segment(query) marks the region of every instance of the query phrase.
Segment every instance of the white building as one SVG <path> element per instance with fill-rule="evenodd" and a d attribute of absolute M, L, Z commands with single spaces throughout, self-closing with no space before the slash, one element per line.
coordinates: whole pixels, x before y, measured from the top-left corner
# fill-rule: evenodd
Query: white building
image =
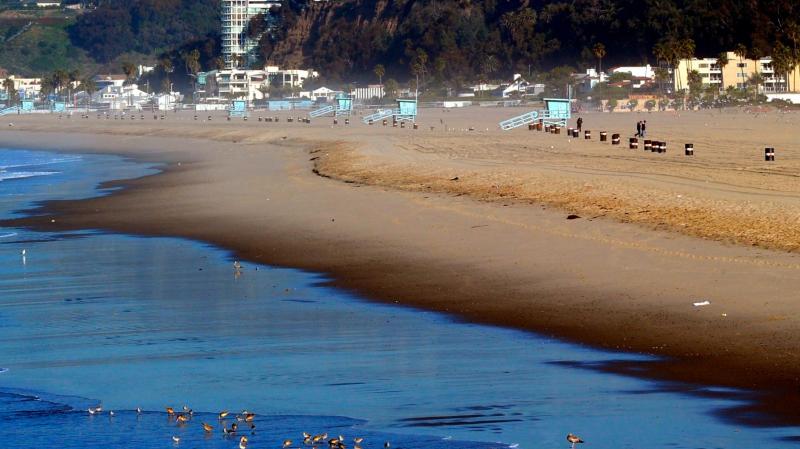
<path fill-rule="evenodd" d="M 37 96 L 41 93 L 41 78 L 25 78 L 15 77 L 14 75 L 10 75 L 6 78 L 12 81 L 15 89 L 20 98 L 33 98 Z"/>
<path fill-rule="evenodd" d="M 257 44 L 257 39 L 250 39 L 246 37 L 246 30 L 251 18 L 259 14 L 269 15 L 272 7 L 280 7 L 281 0 L 221 0 L 221 24 L 222 52 L 226 69 L 233 69 L 236 65 L 234 55 L 242 56 L 249 65 L 255 58 L 253 52 Z"/>
<path fill-rule="evenodd" d="M 216 96 L 228 99 L 262 100 L 269 97 L 268 92 L 271 87 L 277 87 L 299 89 L 308 78 L 319 76 L 317 72 L 311 69 L 304 70 L 294 69 L 283 70 L 274 66 L 270 66 L 262 70 L 241 70 L 237 69 L 225 70 L 217 70 L 200 74 L 205 82 L 197 85 L 197 90 L 202 89 L 202 94 L 197 97 Z"/>
<path fill-rule="evenodd" d="M 320 75 L 312 69 L 281 69 L 277 66 L 266 66 L 264 70 L 269 78 L 269 85 L 273 85 L 285 87 L 296 88 L 302 87 L 305 81 L 310 78 L 316 78 Z"/>
<path fill-rule="evenodd" d="M 332 101 L 339 94 L 343 91 L 338 91 L 325 87 L 321 87 L 311 91 L 305 92 L 300 92 L 299 95 L 302 99 L 304 97 L 315 101 Z"/>
<path fill-rule="evenodd" d="M 90 95 L 93 104 L 102 108 L 106 107 L 111 110 L 119 110 L 132 109 L 141 110 L 143 105 L 150 101 L 151 96 L 145 92 L 139 90 L 137 84 L 129 84 L 131 85 L 121 86 L 108 85 Z"/>
<path fill-rule="evenodd" d="M 126 75 L 120 74 L 108 74 L 104 75 L 97 75 L 93 77 L 97 89 L 102 89 L 109 86 L 122 87 L 127 79 Z"/>
<path fill-rule="evenodd" d="M 372 84 L 365 87 L 360 87 L 353 90 L 353 95 L 356 100 L 364 101 L 368 101 L 374 98 L 381 99 L 385 96 L 384 86 L 380 84 Z"/>
<path fill-rule="evenodd" d="M 610 70 L 611 73 L 631 73 L 634 78 L 642 78 L 655 79 L 655 69 L 649 65 L 643 66 L 637 66 L 617 67 Z"/>

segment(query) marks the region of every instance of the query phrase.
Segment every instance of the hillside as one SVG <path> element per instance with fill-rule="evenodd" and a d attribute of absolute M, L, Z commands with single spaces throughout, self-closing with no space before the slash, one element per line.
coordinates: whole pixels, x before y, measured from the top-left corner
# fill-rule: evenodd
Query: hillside
<path fill-rule="evenodd" d="M 292 67 L 314 67 L 330 81 L 373 81 L 375 65 L 385 66 L 385 78 L 404 80 L 419 77 L 423 82 L 455 87 L 468 81 L 505 77 L 514 72 L 540 72 L 567 65 L 575 68 L 602 65 L 675 63 L 679 58 L 695 55 L 715 56 L 723 51 L 740 48 L 750 56 L 774 55 L 781 61 L 800 62 L 800 3 L 789 0 L 564 0 L 346 0 L 324 2 L 286 0 L 277 15 L 277 27 L 260 40 L 261 61 Z M 96 10 L 57 22 L 35 24 L 0 50 L 0 66 L 25 73 L 81 66 L 90 70 L 120 67 L 123 61 L 152 63 L 170 58 L 174 68 L 184 64 L 180 55 L 197 48 L 201 53 L 200 70 L 218 67 L 219 0 L 105 0 Z M 0 20 L 0 35 L 11 36 L 27 22 Z"/>
<path fill-rule="evenodd" d="M 66 14 L 55 11 L 17 12 L 5 11 L 0 13 L 0 66 L 12 73 L 27 76 L 38 76 L 58 68 L 69 70 L 81 69 L 84 73 L 96 70 L 97 64 L 82 50 L 70 43 L 67 30 L 76 18 L 74 13 Z"/>

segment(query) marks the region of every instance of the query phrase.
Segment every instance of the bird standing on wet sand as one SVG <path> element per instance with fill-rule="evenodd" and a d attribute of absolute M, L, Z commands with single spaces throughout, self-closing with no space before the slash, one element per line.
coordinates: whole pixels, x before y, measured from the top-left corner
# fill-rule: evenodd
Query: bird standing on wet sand
<path fill-rule="evenodd" d="M 284 448 L 287 448 L 291 446 L 292 444 L 292 440 L 286 439 L 288 440 L 284 440 L 283 445 Z"/>
<path fill-rule="evenodd" d="M 210 425 L 206 423 L 202 423 L 203 428 L 205 432 L 209 433 L 213 431 L 213 427 Z"/>
<path fill-rule="evenodd" d="M 139 407 L 137 407 L 136 410 L 137 415 L 140 415 L 142 413 L 142 409 Z"/>
<path fill-rule="evenodd" d="M 166 411 L 169 416 L 175 415 L 174 414 L 174 409 L 171 407 L 166 407 Z"/>
<path fill-rule="evenodd" d="M 220 421 L 221 420 L 228 416 L 229 412 L 227 410 L 220 412 L 218 416 Z"/>
<path fill-rule="evenodd" d="M 178 444 L 180 442 L 180 438 L 176 436 L 172 436 L 172 439 L 175 444 Z"/>
<path fill-rule="evenodd" d="M 566 438 L 567 438 L 567 441 L 571 443 L 572 447 L 572 449 L 574 449 L 576 444 L 580 443 L 584 443 L 584 442 L 581 438 L 576 435 L 569 433 Z"/>
<path fill-rule="evenodd" d="M 239 443 L 239 449 L 246 449 L 248 441 L 247 437 L 246 436 L 242 436 Z"/>

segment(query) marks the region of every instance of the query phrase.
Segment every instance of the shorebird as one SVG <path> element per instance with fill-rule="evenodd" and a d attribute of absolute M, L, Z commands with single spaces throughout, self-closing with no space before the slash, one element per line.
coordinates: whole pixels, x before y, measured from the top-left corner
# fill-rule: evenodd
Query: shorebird
<path fill-rule="evenodd" d="M 90 415 L 93 415 L 97 413 L 98 411 L 96 409 L 92 408 L 88 408 L 87 410 Z"/>
<path fill-rule="evenodd" d="M 284 448 L 288 448 L 289 447 L 292 445 L 292 440 L 288 439 L 286 440 L 284 440 L 283 445 Z"/>
<path fill-rule="evenodd" d="M 247 422 L 251 422 L 253 421 L 255 417 L 255 413 L 249 413 L 245 415 L 245 421 Z"/>
<path fill-rule="evenodd" d="M 237 260 L 233 263 L 234 268 L 236 271 L 240 271 L 243 267 L 241 263 Z"/>
<path fill-rule="evenodd" d="M 219 416 L 218 414 L 220 420 L 221 420 L 228 416 L 229 412 L 226 410 L 221 412 L 220 411 Z"/>
<path fill-rule="evenodd" d="M 141 414 L 142 413 L 142 409 L 139 407 L 137 407 L 136 410 L 137 415 Z"/>
<path fill-rule="evenodd" d="M 323 435 L 315 435 L 314 437 L 313 435 L 312 441 L 313 443 L 317 443 L 322 440 L 324 439 Z"/>
<path fill-rule="evenodd" d="M 115 416 L 115 414 L 113 410 L 109 412 L 109 416 L 111 417 Z"/>
<path fill-rule="evenodd" d="M 213 427 L 210 425 L 206 423 L 202 423 L 203 428 L 205 432 L 209 433 L 213 431 Z"/>
<path fill-rule="evenodd" d="M 361 444 L 363 442 L 363 438 L 361 437 L 357 437 L 353 439 L 353 440 L 355 444 Z"/>
<path fill-rule="evenodd" d="M 386 441 L 384 444 L 384 448 L 387 449 L 389 449 L 391 446 L 390 442 Z"/>
<path fill-rule="evenodd" d="M 189 417 L 185 414 L 179 414 L 176 419 L 178 423 L 182 424 L 187 422 L 189 421 Z"/>
<path fill-rule="evenodd" d="M 178 444 L 180 442 L 180 438 L 176 436 L 172 436 L 172 439 L 175 444 Z"/>
<path fill-rule="evenodd" d="M 238 427 L 237 423 L 233 422 L 235 423 L 232 423 L 230 429 L 226 428 L 223 428 L 223 432 L 226 434 L 235 434 Z"/>
<path fill-rule="evenodd" d="M 569 433 L 566 438 L 567 438 L 567 441 L 571 443 L 572 447 L 572 449 L 574 449 L 576 444 L 580 443 L 584 443 L 584 441 L 579 437 L 571 433 Z"/>
<path fill-rule="evenodd" d="M 248 440 L 246 436 L 242 436 L 240 439 L 239 445 L 239 449 L 246 449 L 248 441 Z"/>
<path fill-rule="evenodd" d="M 174 415 L 174 409 L 171 407 L 166 407 L 166 410 L 167 414 L 171 416 Z"/>

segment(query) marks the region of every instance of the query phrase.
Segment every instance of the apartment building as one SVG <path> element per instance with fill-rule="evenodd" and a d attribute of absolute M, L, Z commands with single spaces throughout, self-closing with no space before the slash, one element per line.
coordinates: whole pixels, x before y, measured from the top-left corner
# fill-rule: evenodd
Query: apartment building
<path fill-rule="evenodd" d="M 246 36 L 247 27 L 251 18 L 259 14 L 269 15 L 272 8 L 281 6 L 281 0 L 221 0 L 221 27 L 222 53 L 226 69 L 235 69 L 240 65 L 237 61 L 237 57 L 242 57 L 247 66 L 256 60 L 254 52 L 259 39 L 251 39 Z"/>
<path fill-rule="evenodd" d="M 756 72 L 761 76 L 762 82 L 760 89 L 763 93 L 786 92 L 796 92 L 800 86 L 800 66 L 795 67 L 789 75 L 775 73 L 771 57 L 766 57 L 755 60 L 741 57 L 732 52 L 726 52 L 728 63 L 724 65 L 720 64 L 717 58 L 699 58 L 685 59 L 680 61 L 674 73 L 674 86 L 676 90 L 688 89 L 688 72 L 697 71 L 700 75 L 704 86 L 714 86 L 723 91 L 731 87 L 737 89 L 745 88 L 748 81 Z"/>

